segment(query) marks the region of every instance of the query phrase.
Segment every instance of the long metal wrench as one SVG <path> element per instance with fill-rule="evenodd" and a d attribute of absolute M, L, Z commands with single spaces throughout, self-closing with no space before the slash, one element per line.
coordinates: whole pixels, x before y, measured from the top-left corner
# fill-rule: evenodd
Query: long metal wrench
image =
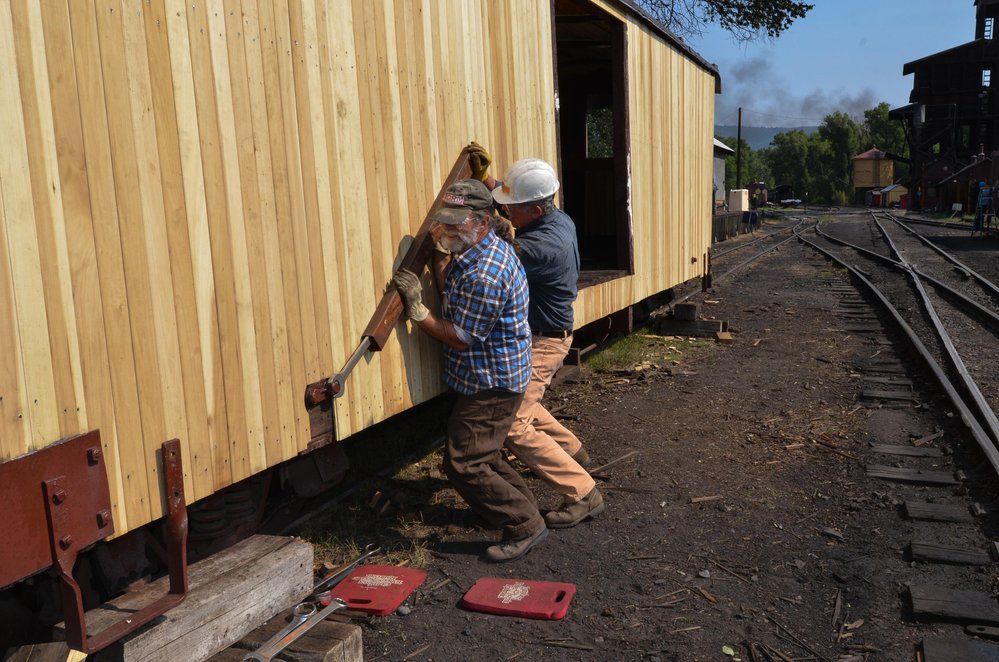
<path fill-rule="evenodd" d="M 309 602 L 296 606 L 296 610 L 304 605 L 312 606 L 313 613 L 309 616 L 294 629 L 288 632 L 279 640 L 270 640 L 266 645 L 247 655 L 243 658 L 243 662 L 251 661 L 256 662 L 270 662 L 272 658 L 325 619 L 329 615 L 338 610 L 347 608 L 347 604 L 338 598 L 332 598 L 330 604 L 316 613 L 314 604 Z"/>
<path fill-rule="evenodd" d="M 248 660 L 270 660 L 274 653 L 267 654 L 266 652 L 272 648 L 285 637 L 307 621 L 309 617 L 315 614 L 317 610 L 315 604 L 311 602 L 304 602 L 295 606 L 292 618 L 288 625 L 277 633 L 263 644 L 255 651 L 248 654 L 243 658 L 244 662 Z M 262 658 L 262 654 L 267 656 Z"/>
<path fill-rule="evenodd" d="M 381 552 L 380 546 L 372 543 L 365 547 L 363 553 L 357 558 L 351 562 L 343 566 L 320 581 L 313 589 L 312 596 L 316 596 L 338 584 L 358 566 L 362 562 L 373 555 Z"/>

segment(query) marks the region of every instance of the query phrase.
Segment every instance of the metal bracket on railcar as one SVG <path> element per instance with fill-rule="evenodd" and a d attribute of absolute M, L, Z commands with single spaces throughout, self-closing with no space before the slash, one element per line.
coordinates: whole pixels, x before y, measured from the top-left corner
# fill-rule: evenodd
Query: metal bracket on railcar
<path fill-rule="evenodd" d="M 175 439 L 162 444 L 162 462 L 167 501 L 167 558 L 170 580 L 170 591 L 158 600 L 94 635 L 87 634 L 82 593 L 72 574 L 78 553 L 114 533 L 109 490 L 99 430 L 93 430 L 0 465 L 0 498 L 12 516 L 0 520 L 0 535 L 8 542 L 0 559 L 0 589 L 52 567 L 60 580 L 67 644 L 72 648 L 89 654 L 101 650 L 174 607 L 184 599 L 188 588 L 186 559 L 187 519 L 179 441 Z"/>

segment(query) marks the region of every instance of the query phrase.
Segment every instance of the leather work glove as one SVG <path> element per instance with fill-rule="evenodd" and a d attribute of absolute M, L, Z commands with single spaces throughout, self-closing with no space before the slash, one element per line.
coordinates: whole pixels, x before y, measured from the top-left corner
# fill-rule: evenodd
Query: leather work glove
<path fill-rule="evenodd" d="M 404 269 L 399 269 L 392 278 L 392 282 L 403 300 L 407 316 L 416 323 L 428 318 L 429 310 L 422 302 L 422 286 L 418 277 L 411 271 Z"/>
<path fill-rule="evenodd" d="M 488 151 L 476 142 L 472 141 L 467 148 L 469 156 L 469 163 L 471 170 L 471 178 L 485 182 L 488 176 L 488 168 L 491 164 L 492 158 Z"/>

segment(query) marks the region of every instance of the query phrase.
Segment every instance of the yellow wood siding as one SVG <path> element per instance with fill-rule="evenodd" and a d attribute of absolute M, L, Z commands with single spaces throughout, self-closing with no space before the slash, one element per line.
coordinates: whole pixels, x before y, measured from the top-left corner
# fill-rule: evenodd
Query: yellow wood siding
<path fill-rule="evenodd" d="M 889 159 L 856 159 L 852 160 L 854 173 L 853 184 L 854 188 L 883 187 L 893 183 L 894 169 L 894 162 Z"/>
<path fill-rule="evenodd" d="M 593 321 L 643 299 L 702 274 L 706 254 L 711 242 L 711 203 L 713 154 L 715 77 L 627 13 L 618 10 L 611 2 L 595 1 L 596 5 L 627 24 L 628 96 L 630 132 L 630 195 L 635 275 L 582 289 L 575 307 L 577 326 Z"/>
<path fill-rule="evenodd" d="M 463 145 L 473 139 L 490 147 L 499 168 L 530 154 L 557 164 L 550 4 L 533 0 L 294 0 L 197 1 L 167 0 L 3 0 L 0 8 L 0 329 L 0 462 L 37 450 L 63 437 L 98 428 L 103 435 L 117 531 L 131 530 L 162 514 L 157 451 L 165 439 L 180 438 L 189 502 L 301 453 L 309 442 L 309 421 L 302 401 L 306 385 L 336 372 L 354 349 L 393 270 Z M 635 275 L 583 291 L 577 307 L 580 325 L 698 274 L 708 238 L 714 78 L 634 22 L 628 28 Z M 401 324 L 384 349 L 359 363 L 334 407 L 337 437 L 345 437 L 441 392 L 438 347 Z"/>

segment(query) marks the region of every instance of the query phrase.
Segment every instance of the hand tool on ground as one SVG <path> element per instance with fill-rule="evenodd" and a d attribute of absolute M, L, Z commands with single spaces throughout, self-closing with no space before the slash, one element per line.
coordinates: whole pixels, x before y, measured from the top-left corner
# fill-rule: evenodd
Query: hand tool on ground
<path fill-rule="evenodd" d="M 292 618 L 288 625 L 277 633 L 254 651 L 244 656 L 243 661 L 254 660 L 270 660 L 275 653 L 271 650 L 289 634 L 295 630 L 300 626 L 311 616 L 315 614 L 317 610 L 315 604 L 311 602 L 304 602 L 299 604 L 294 608 Z"/>
<path fill-rule="evenodd" d="M 315 604 L 311 602 L 304 602 L 295 607 L 296 611 L 300 608 L 309 609 L 305 605 L 311 606 L 313 613 L 305 618 L 296 628 L 286 633 L 282 638 L 260 648 L 244 657 L 242 662 L 270 662 L 272 658 L 325 619 L 334 612 L 346 608 L 348 604 L 337 598 L 333 598 L 328 606 L 319 611 L 315 611 Z"/>
<path fill-rule="evenodd" d="M 385 292 L 362 335 L 361 341 L 339 372 L 332 377 L 309 385 L 306 390 L 305 400 L 308 406 L 314 406 L 326 400 L 342 397 L 344 390 L 344 383 L 350 373 L 367 351 L 381 351 L 403 310 L 403 302 L 395 287 L 389 287 Z M 450 185 L 471 175 L 469 146 L 465 146 L 445 180 L 436 199 L 397 268 L 404 268 L 420 275 L 429 260 L 437 240 L 432 233 L 433 215 L 441 205 L 443 196 Z"/>
<path fill-rule="evenodd" d="M 352 561 L 338 568 L 333 572 L 325 577 L 316 584 L 309 599 L 314 600 L 319 599 L 323 593 L 327 591 L 341 582 L 363 561 L 372 556 L 381 552 L 381 547 L 373 543 L 366 546 L 362 554 Z"/>

